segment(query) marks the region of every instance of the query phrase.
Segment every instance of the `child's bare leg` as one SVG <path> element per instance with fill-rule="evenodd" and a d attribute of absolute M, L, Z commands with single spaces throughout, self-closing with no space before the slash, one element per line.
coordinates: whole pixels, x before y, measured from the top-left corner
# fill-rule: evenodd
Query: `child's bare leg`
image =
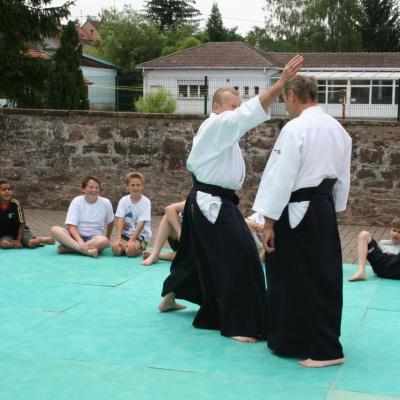
<path fill-rule="evenodd" d="M 186 308 L 186 306 L 182 304 L 176 302 L 175 298 L 175 294 L 173 292 L 169 292 L 163 299 L 157 308 L 162 312 L 177 310 L 180 310 Z"/>
<path fill-rule="evenodd" d="M 362 231 L 358 237 L 357 253 L 358 259 L 358 271 L 348 280 L 351 282 L 367 280 L 367 275 L 365 271 L 366 262 L 367 262 L 368 249 L 368 245 L 372 240 L 372 235 L 367 231 Z"/>
<path fill-rule="evenodd" d="M 330 366 L 339 365 L 343 364 L 345 362 L 345 358 L 339 358 L 339 359 L 320 361 L 318 360 L 308 359 L 298 362 L 298 364 L 305 367 L 314 368 L 321 368 Z"/>
<path fill-rule="evenodd" d="M 6 240 L 2 240 L 0 243 L 0 248 L 5 249 L 9 249 L 14 248 L 14 245 L 12 241 Z"/>
<path fill-rule="evenodd" d="M 142 253 L 142 249 L 141 244 L 137 239 L 133 244 L 129 244 L 129 242 L 125 249 L 125 252 L 128 257 L 132 258 L 137 256 L 141 254 Z"/>
<path fill-rule="evenodd" d="M 41 246 L 41 244 L 39 238 L 31 238 L 33 239 L 29 239 L 27 243 L 27 247 L 31 248 L 35 248 Z"/>
<path fill-rule="evenodd" d="M 142 265 L 148 266 L 154 263 L 158 262 L 161 249 L 167 239 L 174 231 L 172 227 L 168 221 L 165 215 L 164 215 L 160 223 L 156 234 L 151 253 L 146 259 L 142 261 Z"/>
<path fill-rule="evenodd" d="M 176 255 L 176 252 L 168 252 L 166 253 L 161 253 L 159 254 L 159 258 L 160 260 L 169 261 L 173 261 Z"/>
<path fill-rule="evenodd" d="M 86 242 L 86 243 L 88 247 L 87 255 L 95 257 L 97 257 L 101 251 L 110 246 L 110 242 L 106 236 L 102 235 L 97 235 L 93 237 L 93 238 Z"/>
<path fill-rule="evenodd" d="M 40 244 L 51 244 L 51 245 L 55 244 L 55 240 L 51 237 L 39 237 L 35 238 L 38 239 Z"/>
<path fill-rule="evenodd" d="M 72 238 L 69 233 L 68 230 L 62 227 L 53 226 L 50 231 L 53 238 L 61 244 L 58 246 L 57 251 L 59 254 L 73 252 L 77 252 L 82 253 L 81 247 L 80 247 L 79 243 Z"/>
<path fill-rule="evenodd" d="M 96 257 L 98 256 L 98 249 L 89 249 L 85 251 L 81 248 L 80 244 L 72 238 L 67 229 L 57 226 L 53 226 L 50 231 L 54 239 L 58 241 L 61 245 L 57 247 L 57 252 L 60 254 L 73 252 L 77 252 L 86 255 Z"/>

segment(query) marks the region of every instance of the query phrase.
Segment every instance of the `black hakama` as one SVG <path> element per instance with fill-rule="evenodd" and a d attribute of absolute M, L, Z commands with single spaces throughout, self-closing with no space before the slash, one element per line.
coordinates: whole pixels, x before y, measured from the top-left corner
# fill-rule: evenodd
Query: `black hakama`
<path fill-rule="evenodd" d="M 280 219 L 275 223 L 275 251 L 267 255 L 266 262 L 267 288 L 267 337 L 268 345 L 272 350 L 281 355 L 308 358 L 315 360 L 330 360 L 344 357 L 339 339 L 341 326 L 342 304 L 342 258 L 340 241 L 332 192 L 335 179 L 326 179 L 316 188 L 301 189 L 293 193 L 290 202 L 310 200 L 307 212 L 298 226 L 291 228 L 289 224 L 288 207 L 285 208 Z"/>
<path fill-rule="evenodd" d="M 262 333 L 266 291 L 264 275 L 255 243 L 241 213 L 237 207 L 238 199 L 234 191 L 200 183 L 196 181 L 186 201 L 184 212 L 180 243 L 176 256 L 171 266 L 171 273 L 164 283 L 162 295 L 174 292 L 177 299 L 183 299 L 201 305 L 193 322 L 196 328 L 220 330 L 222 335 L 230 337 L 235 336 L 260 337 Z M 209 222 L 197 205 L 196 196 L 198 190 L 221 197 L 222 203 L 217 220 L 214 224 Z"/>

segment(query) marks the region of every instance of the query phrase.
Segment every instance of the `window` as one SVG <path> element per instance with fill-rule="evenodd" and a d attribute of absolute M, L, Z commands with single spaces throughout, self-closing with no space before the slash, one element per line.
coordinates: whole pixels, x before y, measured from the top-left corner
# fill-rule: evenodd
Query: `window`
<path fill-rule="evenodd" d="M 344 97 L 345 99 L 346 93 L 347 80 L 328 80 L 327 83 L 327 102 L 330 104 L 341 104 Z"/>
<path fill-rule="evenodd" d="M 259 94 L 259 86 L 255 86 L 254 89 L 254 94 L 257 95 Z"/>
<path fill-rule="evenodd" d="M 178 85 L 178 97 L 184 97 L 182 98 L 188 97 L 188 92 L 187 88 L 188 89 L 187 85 Z"/>
<path fill-rule="evenodd" d="M 353 87 L 352 85 L 351 90 L 351 103 L 354 104 L 369 104 L 369 101 L 370 87 Z"/>
<path fill-rule="evenodd" d="M 395 104 L 399 104 L 399 100 L 400 92 L 399 85 L 396 80 L 395 85 L 396 83 L 395 90 Z"/>
<path fill-rule="evenodd" d="M 326 102 L 326 81 L 318 81 L 318 88 L 317 99 L 318 103 L 323 104 L 327 103 Z"/>
<path fill-rule="evenodd" d="M 205 97 L 206 91 L 205 84 L 204 86 L 204 81 L 178 81 L 178 98 L 190 98 L 194 99 L 201 98 Z"/>
<path fill-rule="evenodd" d="M 249 86 L 244 86 L 244 97 L 248 97 L 249 95 Z"/>
<path fill-rule="evenodd" d="M 234 90 L 239 91 L 239 87 L 238 86 L 234 86 Z"/>
<path fill-rule="evenodd" d="M 372 82 L 372 94 L 371 103 L 374 104 L 392 104 L 393 85 L 393 81 L 385 80 L 375 80 L 373 81 Z"/>

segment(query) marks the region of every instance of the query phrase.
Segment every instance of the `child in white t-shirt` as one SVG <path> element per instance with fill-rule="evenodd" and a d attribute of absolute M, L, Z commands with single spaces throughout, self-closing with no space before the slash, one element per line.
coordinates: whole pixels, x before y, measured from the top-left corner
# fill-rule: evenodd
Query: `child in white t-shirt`
<path fill-rule="evenodd" d="M 151 203 L 149 199 L 142 194 L 144 189 L 144 179 L 143 175 L 137 172 L 129 172 L 126 177 L 126 189 L 130 194 L 125 196 L 120 199 L 115 216 L 117 223 L 117 238 L 112 247 L 114 255 L 119 256 L 126 254 L 129 257 L 134 257 L 140 255 L 146 248 L 152 236 L 151 227 Z"/>
<path fill-rule="evenodd" d="M 51 227 L 51 233 L 54 239 L 60 243 L 57 249 L 58 253 L 78 252 L 84 255 L 95 257 L 105 248 L 110 246 L 110 239 L 113 227 L 114 218 L 112 205 L 109 199 L 99 196 L 101 185 L 100 180 L 92 176 L 86 176 L 81 185 L 83 194 L 74 198 L 70 204 L 65 222 L 67 229 L 57 226 Z M 106 235 L 104 235 L 104 229 L 106 226 Z"/>

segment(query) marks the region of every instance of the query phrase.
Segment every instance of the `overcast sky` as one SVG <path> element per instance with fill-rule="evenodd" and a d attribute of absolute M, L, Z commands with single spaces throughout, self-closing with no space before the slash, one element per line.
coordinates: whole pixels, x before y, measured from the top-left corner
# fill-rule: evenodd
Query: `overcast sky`
<path fill-rule="evenodd" d="M 238 31 L 243 35 L 247 33 L 253 26 L 264 26 L 264 12 L 261 8 L 266 4 L 266 0 L 196 0 L 196 8 L 200 10 L 203 19 L 207 19 L 214 1 L 218 4 L 219 9 L 222 15 L 224 26 L 228 28 L 238 26 Z M 72 19 L 84 17 L 83 19 L 88 15 L 96 16 L 104 8 L 116 7 L 118 9 L 122 9 L 125 3 L 131 5 L 134 9 L 139 10 L 143 9 L 144 0 L 75 0 L 75 6 L 70 7 Z M 53 0 L 52 5 L 59 5 L 64 3 L 64 0 Z"/>

